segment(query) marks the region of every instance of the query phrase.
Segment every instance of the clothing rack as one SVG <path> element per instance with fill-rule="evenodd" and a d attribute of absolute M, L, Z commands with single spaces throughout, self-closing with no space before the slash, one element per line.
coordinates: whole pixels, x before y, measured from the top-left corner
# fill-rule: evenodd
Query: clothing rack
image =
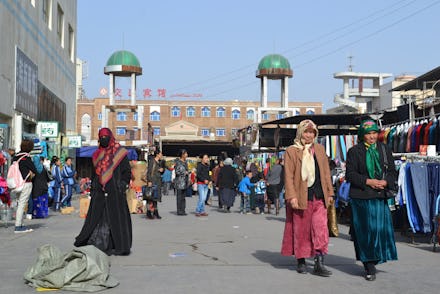
<path fill-rule="evenodd" d="M 436 119 L 440 120 L 440 113 L 436 113 L 436 114 L 419 117 L 411 119 L 409 119 L 393 123 L 385 125 L 382 125 L 380 118 L 379 120 L 379 124 L 380 128 L 385 128 L 399 125 L 411 122 L 428 119 Z"/>
<path fill-rule="evenodd" d="M 422 160 L 428 162 L 440 162 L 440 155 L 434 156 L 421 155 L 418 153 L 393 153 L 393 157 L 395 158 L 398 157 L 402 160 L 409 161 L 417 160 L 418 161 Z"/>

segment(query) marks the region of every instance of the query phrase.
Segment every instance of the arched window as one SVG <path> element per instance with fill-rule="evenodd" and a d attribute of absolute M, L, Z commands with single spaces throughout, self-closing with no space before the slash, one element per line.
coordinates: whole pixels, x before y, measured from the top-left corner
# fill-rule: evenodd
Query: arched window
<path fill-rule="evenodd" d="M 315 113 L 314 109 L 308 109 L 306 112 L 307 115 L 311 115 L 315 114 Z"/>
<path fill-rule="evenodd" d="M 240 110 L 236 109 L 235 108 L 232 112 L 232 118 L 233 120 L 237 120 L 240 119 Z"/>
<path fill-rule="evenodd" d="M 171 108 L 171 116 L 174 117 L 180 117 L 181 112 L 180 107 L 175 106 Z"/>
<path fill-rule="evenodd" d="M 160 113 L 156 111 L 154 111 L 150 113 L 150 121 L 160 121 Z"/>
<path fill-rule="evenodd" d="M 91 140 L 91 117 L 90 115 L 86 113 L 81 118 L 81 134 L 87 142 Z"/>
<path fill-rule="evenodd" d="M 160 136 L 160 127 L 154 127 L 153 130 L 153 135 Z"/>
<path fill-rule="evenodd" d="M 191 106 L 189 106 L 188 108 L 187 106 L 186 112 L 186 116 L 189 117 L 195 117 L 195 108 Z"/>
<path fill-rule="evenodd" d="M 225 108 L 223 107 L 218 107 L 216 111 L 217 118 L 218 117 L 225 117 Z"/>
<path fill-rule="evenodd" d="M 253 109 L 249 109 L 247 112 L 247 119 L 250 120 L 254 120 L 254 113 L 255 113 Z"/>
<path fill-rule="evenodd" d="M 204 117 L 210 117 L 211 115 L 211 113 L 210 108 L 205 106 L 205 107 L 202 108 L 201 112 L 201 116 Z"/>

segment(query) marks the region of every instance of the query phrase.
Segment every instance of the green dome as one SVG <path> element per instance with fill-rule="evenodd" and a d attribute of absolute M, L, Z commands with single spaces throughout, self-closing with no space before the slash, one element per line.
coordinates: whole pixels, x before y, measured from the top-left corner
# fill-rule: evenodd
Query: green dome
<path fill-rule="evenodd" d="M 108 60 L 106 64 L 106 66 L 122 65 L 129 66 L 133 66 L 140 67 L 140 64 L 138 59 L 134 54 L 130 52 L 125 50 L 120 50 L 122 51 L 117 51 L 112 54 Z"/>
<path fill-rule="evenodd" d="M 262 58 L 259 64 L 258 69 L 258 70 L 275 68 L 284 69 L 290 70 L 290 64 L 288 60 L 284 57 L 282 55 L 276 54 L 271 54 Z"/>

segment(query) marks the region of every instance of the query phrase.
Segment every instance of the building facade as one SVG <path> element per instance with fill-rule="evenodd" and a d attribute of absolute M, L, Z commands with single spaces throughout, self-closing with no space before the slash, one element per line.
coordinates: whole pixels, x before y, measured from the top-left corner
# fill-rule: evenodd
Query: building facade
<path fill-rule="evenodd" d="M 128 146 L 140 144 L 140 132 L 138 125 L 139 115 L 136 111 L 138 106 L 143 106 L 144 111 L 142 119 L 144 123 L 144 131 L 151 132 L 153 138 L 156 142 L 164 140 L 181 139 L 183 146 L 185 138 L 191 135 L 193 139 L 220 142 L 231 143 L 239 129 L 247 127 L 255 122 L 257 113 L 260 106 L 259 101 L 241 101 L 237 100 L 229 101 L 197 100 L 136 100 L 137 107 L 128 112 L 123 106 L 129 104 L 129 100 L 115 100 L 115 111 L 109 112 L 108 125 L 113 131 L 117 140 Z M 108 98 L 78 99 L 77 110 L 77 132 L 82 135 L 83 145 L 97 145 L 98 132 L 102 125 L 102 108 L 110 103 Z M 303 114 L 322 114 L 322 102 L 289 102 L 289 108 L 296 110 L 296 115 Z M 268 112 L 263 114 L 263 122 L 282 118 L 286 115 L 282 113 L 276 114 Z M 267 105 L 275 107 L 278 103 L 269 101 Z M 145 134 L 144 138 L 148 138 L 150 134 Z M 122 106 L 119 112 L 118 105 Z"/>
<path fill-rule="evenodd" d="M 0 51 L 2 55 L 0 63 L 0 87 L 3 91 L 0 98 L 2 105 L 0 109 L 1 144 L 0 149 L 10 147 L 18 149 L 24 135 L 38 136 L 38 122 L 57 122 L 59 132 L 64 133 L 75 128 L 76 62 L 77 0 L 31 0 L 25 1 L 3 0 L 0 4 L 0 39 Z M 59 140 L 59 135 L 52 140 Z"/>

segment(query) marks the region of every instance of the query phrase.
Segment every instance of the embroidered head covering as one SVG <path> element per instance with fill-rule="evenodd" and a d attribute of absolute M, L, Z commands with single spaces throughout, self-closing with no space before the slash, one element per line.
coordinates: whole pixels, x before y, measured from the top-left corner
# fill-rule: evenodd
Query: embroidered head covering
<path fill-rule="evenodd" d="M 302 137 L 306 130 L 313 130 L 315 134 L 315 139 L 318 135 L 318 130 L 316 124 L 311 120 L 307 119 L 302 121 L 301 121 L 297 128 L 296 137 L 294 141 L 294 147 L 303 150 L 303 154 L 301 166 L 301 172 L 302 180 L 307 182 L 308 187 L 310 187 L 314 184 L 315 180 L 315 167 L 313 142 L 308 144 L 307 145 Z"/>
<path fill-rule="evenodd" d="M 97 150 L 93 154 L 92 159 L 95 170 L 101 184 L 104 187 L 106 183 L 110 180 L 115 169 L 119 164 L 122 160 L 128 153 L 126 149 L 121 147 L 119 143 L 117 143 L 113 135 L 112 131 L 108 128 L 101 128 L 98 135 L 100 139 L 103 137 L 110 137 L 109 143 L 107 147 L 99 146 Z"/>
<path fill-rule="evenodd" d="M 358 130 L 358 137 L 360 141 L 363 141 L 364 139 L 364 135 L 367 134 L 372 131 L 379 132 L 379 129 L 377 124 L 376 123 L 376 122 L 371 119 L 367 119 L 367 120 L 362 121 Z"/>
<path fill-rule="evenodd" d="M 371 132 L 379 132 L 378 126 L 372 119 L 367 119 L 362 122 L 359 128 L 358 133 L 358 138 L 364 145 L 367 149 L 366 156 L 366 165 L 369 177 L 372 179 L 380 179 L 382 176 L 382 169 L 380 164 L 380 160 L 379 153 L 377 149 L 377 143 L 369 144 L 363 140 L 365 135 Z"/>

